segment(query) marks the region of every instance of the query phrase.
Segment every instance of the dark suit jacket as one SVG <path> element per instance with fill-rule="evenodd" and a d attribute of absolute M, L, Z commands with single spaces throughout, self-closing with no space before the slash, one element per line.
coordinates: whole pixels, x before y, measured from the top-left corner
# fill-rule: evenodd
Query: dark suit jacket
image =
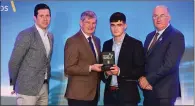
<path fill-rule="evenodd" d="M 94 99 L 96 94 L 96 90 L 99 92 L 100 77 L 98 72 L 93 71 L 89 72 L 89 65 L 92 65 L 97 63 L 97 62 L 93 53 L 87 40 L 81 31 L 80 31 L 68 39 L 67 40 L 65 46 L 64 53 L 65 51 L 64 61 L 65 59 L 64 67 L 65 65 L 65 75 L 68 76 L 68 82 L 65 95 L 66 98 L 78 100 L 92 100 Z M 96 49 L 98 53 L 99 56 L 100 52 L 100 41 L 98 37 L 92 36 L 93 40 L 95 41 Z"/>
<path fill-rule="evenodd" d="M 118 59 L 118 64 L 117 64 L 120 69 L 120 75 L 117 77 L 119 89 L 119 93 L 124 101 L 139 102 L 140 98 L 137 85 L 137 80 L 143 75 L 144 71 L 144 51 L 143 47 L 142 42 L 133 38 L 126 34 L 123 41 Z M 112 51 L 113 41 L 113 39 L 109 39 L 111 40 L 106 41 L 103 46 L 103 52 L 107 52 Z M 110 85 L 111 80 L 111 76 L 109 76 L 105 81 L 106 87 L 105 85 L 104 100 L 105 100 L 108 89 Z M 104 73 L 101 75 L 104 76 Z"/>
<path fill-rule="evenodd" d="M 144 90 L 144 97 L 152 96 L 152 92 L 156 97 L 157 98 L 175 98 L 180 95 L 180 91 L 179 74 L 179 64 L 185 49 L 184 37 L 182 33 L 170 25 L 171 26 L 167 27 L 158 40 L 154 46 L 148 51 L 147 49 L 155 33 L 155 31 L 151 32 L 147 37 L 144 45 L 145 51 L 145 57 L 146 61 L 145 70 L 146 77 L 149 82 L 153 87 L 153 91 L 149 91 Z"/>
<path fill-rule="evenodd" d="M 48 58 L 46 55 L 46 51 L 40 35 L 38 31 L 35 26 L 26 29 L 20 32 L 17 37 L 16 40 L 9 63 L 9 67 L 10 83 L 12 85 L 14 85 L 15 89 L 14 89 L 17 93 L 25 95 L 29 95 L 33 96 L 37 95 L 42 87 L 45 78 L 45 74 L 47 68 L 48 70 L 48 80 L 50 77 L 50 62 L 52 53 L 53 45 L 53 35 L 50 33 L 48 33 L 48 37 L 50 44 L 51 49 Z"/>

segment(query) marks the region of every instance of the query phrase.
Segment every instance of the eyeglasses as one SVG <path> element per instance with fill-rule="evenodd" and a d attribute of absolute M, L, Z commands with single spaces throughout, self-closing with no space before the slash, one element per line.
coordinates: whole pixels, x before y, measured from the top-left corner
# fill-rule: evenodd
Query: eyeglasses
<path fill-rule="evenodd" d="M 167 17 L 169 16 L 167 16 L 163 14 L 164 15 L 157 16 L 159 15 L 155 15 L 154 14 L 153 19 L 157 19 L 158 18 L 163 19 Z"/>

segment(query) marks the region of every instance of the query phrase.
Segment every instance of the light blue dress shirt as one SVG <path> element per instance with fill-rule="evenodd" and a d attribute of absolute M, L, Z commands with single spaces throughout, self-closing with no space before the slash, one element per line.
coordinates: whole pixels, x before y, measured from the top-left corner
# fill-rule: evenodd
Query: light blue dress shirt
<path fill-rule="evenodd" d="M 120 52 L 121 48 L 125 35 L 125 34 L 122 35 L 123 37 L 120 42 L 115 42 L 113 38 L 113 42 L 112 51 L 116 52 L 115 53 L 115 62 L 116 66 L 118 63 L 118 59 Z M 118 87 L 117 75 L 112 75 L 111 83 L 110 86 L 114 86 Z M 119 72 L 118 76 L 120 74 L 120 70 Z M 119 68 L 120 68 L 120 67 L 119 66 Z"/>

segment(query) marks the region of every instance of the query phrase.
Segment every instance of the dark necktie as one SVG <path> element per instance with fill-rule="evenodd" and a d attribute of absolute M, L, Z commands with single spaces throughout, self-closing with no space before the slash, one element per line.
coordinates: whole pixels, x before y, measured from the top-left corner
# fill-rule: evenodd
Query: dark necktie
<path fill-rule="evenodd" d="M 92 42 L 91 37 L 88 37 L 89 44 L 93 53 L 96 59 L 96 55 L 93 43 Z"/>
<path fill-rule="evenodd" d="M 157 40 L 157 38 L 159 34 L 160 33 L 156 33 L 154 36 L 154 38 L 148 50 L 149 50 L 153 47 Z"/>

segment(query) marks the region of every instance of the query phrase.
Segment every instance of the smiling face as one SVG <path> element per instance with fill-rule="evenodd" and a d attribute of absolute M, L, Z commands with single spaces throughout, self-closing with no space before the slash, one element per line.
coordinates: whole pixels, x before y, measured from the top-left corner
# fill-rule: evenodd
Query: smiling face
<path fill-rule="evenodd" d="M 96 18 L 87 17 L 87 15 L 84 20 L 80 20 L 80 24 L 82 31 L 88 35 L 92 35 L 95 31 L 96 27 L 96 20 L 97 22 Z"/>
<path fill-rule="evenodd" d="M 171 19 L 170 15 L 169 14 L 168 9 L 164 6 L 158 6 L 154 9 L 153 14 L 153 21 L 155 28 L 159 31 L 165 29 L 168 25 Z"/>

